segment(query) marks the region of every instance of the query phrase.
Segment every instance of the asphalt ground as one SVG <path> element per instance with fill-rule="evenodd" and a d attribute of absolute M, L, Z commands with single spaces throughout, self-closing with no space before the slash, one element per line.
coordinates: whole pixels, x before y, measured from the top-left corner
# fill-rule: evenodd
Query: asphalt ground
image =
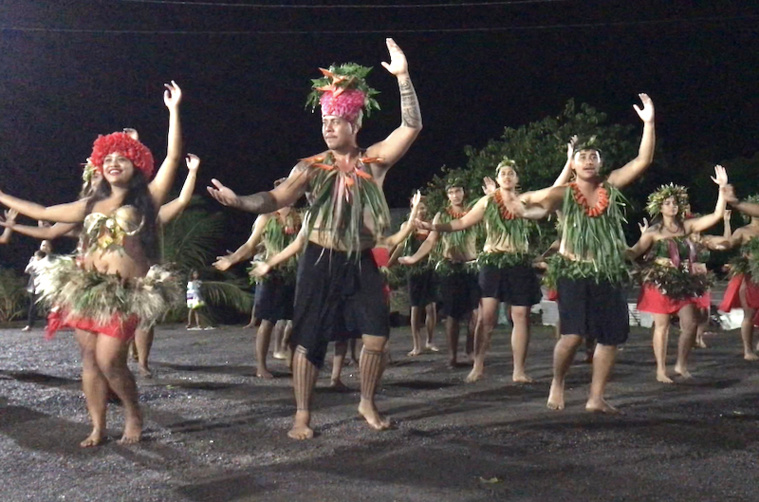
<path fill-rule="evenodd" d="M 468 368 L 447 369 L 444 352 L 406 358 L 410 345 L 409 328 L 394 330 L 391 340 L 392 365 L 387 368 L 377 399 L 379 407 L 395 420 L 395 428 L 384 432 L 371 431 L 355 413 L 359 398 L 357 367 L 347 367 L 343 378 L 352 390 L 343 394 L 328 390 L 328 366 L 321 372 L 314 400 L 315 439 L 299 443 L 286 437 L 295 408 L 287 371 L 280 361 L 270 363 L 276 378 L 266 381 L 254 378 L 253 332 L 230 326 L 210 331 L 187 331 L 181 326 L 160 326 L 152 355 L 153 380 L 137 379 L 146 423 L 143 443 L 129 447 L 116 444 L 123 423 L 120 406 L 109 406 L 109 439 L 103 446 L 84 450 L 77 446 L 90 430 L 79 378 L 80 357 L 70 332 L 47 342 L 39 331 L 0 330 L 0 501 L 288 501 L 597 501 L 759 501 L 759 403 L 759 363 L 744 362 L 737 331 L 707 337 L 708 349 L 695 350 L 692 357 L 693 380 L 666 385 L 655 382 L 649 330 L 636 329 L 619 357 L 608 395 L 624 414 L 616 417 L 585 413 L 590 368 L 579 354 L 568 378 L 565 411 L 549 411 L 545 405 L 550 382 L 553 340 L 550 328 L 534 326 L 528 368 L 535 384 L 512 384 L 507 331 L 502 327 L 496 331 L 484 381 L 463 384 Z M 674 359 L 676 335 L 670 336 L 670 362 Z"/>

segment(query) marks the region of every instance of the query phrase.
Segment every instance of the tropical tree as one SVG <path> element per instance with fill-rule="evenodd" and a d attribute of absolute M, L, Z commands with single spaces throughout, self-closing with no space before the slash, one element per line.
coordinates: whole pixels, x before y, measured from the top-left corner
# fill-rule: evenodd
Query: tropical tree
<path fill-rule="evenodd" d="M 223 213 L 209 211 L 201 197 L 195 197 L 189 206 L 182 214 L 163 228 L 162 243 L 162 255 L 165 263 L 171 263 L 183 277 L 189 277 L 192 270 L 197 270 L 204 276 L 221 276 L 222 280 L 203 280 L 203 292 L 206 302 L 211 305 L 222 306 L 246 313 L 251 310 L 253 298 L 249 291 L 247 278 L 239 278 L 229 273 L 222 274 L 208 265 L 214 260 L 219 241 L 224 241 L 226 229 Z M 167 317 L 175 320 L 186 315 L 186 308 L 182 305 L 173 310 Z"/>
<path fill-rule="evenodd" d="M 24 306 L 27 296 L 25 288 L 26 283 L 23 278 L 16 274 L 15 270 L 4 268 L 0 268 L 0 322 L 4 323 L 9 322 L 23 315 L 24 311 Z"/>

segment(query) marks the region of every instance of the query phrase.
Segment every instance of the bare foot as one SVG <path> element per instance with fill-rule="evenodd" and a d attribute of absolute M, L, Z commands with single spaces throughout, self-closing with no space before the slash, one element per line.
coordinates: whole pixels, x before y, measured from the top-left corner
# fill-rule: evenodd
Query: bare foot
<path fill-rule="evenodd" d="M 438 351 L 441 350 L 434 345 L 435 344 L 427 343 L 425 347 L 426 352 L 427 351 L 434 352 L 440 352 Z"/>
<path fill-rule="evenodd" d="M 512 378 L 513 382 L 518 383 L 532 383 L 535 381 L 525 373 L 520 373 L 514 372 Z"/>
<path fill-rule="evenodd" d="M 611 405 L 603 399 L 589 399 L 586 405 L 586 411 L 596 413 L 617 414 L 622 413 L 616 408 Z"/>
<path fill-rule="evenodd" d="M 708 347 L 704 341 L 702 340 L 704 339 L 699 339 L 695 341 L 695 347 L 700 348 L 706 348 Z"/>
<path fill-rule="evenodd" d="M 268 379 L 272 379 L 274 375 L 265 368 L 262 368 L 257 370 L 256 375 L 257 378 Z"/>
<path fill-rule="evenodd" d="M 151 371 L 148 367 L 144 366 L 140 366 L 139 369 L 139 373 L 141 377 L 147 379 L 151 379 L 153 376 Z"/>
<path fill-rule="evenodd" d="M 139 408 L 134 416 L 127 413 L 125 420 L 125 428 L 122 437 L 117 443 L 121 445 L 134 444 L 141 440 L 142 428 L 142 417 Z"/>
<path fill-rule="evenodd" d="M 251 323 L 246 325 L 241 329 L 252 329 L 256 327 L 254 323 Z"/>
<path fill-rule="evenodd" d="M 658 372 L 656 374 L 656 378 L 658 382 L 670 384 L 675 383 L 672 379 L 668 377 L 666 373 L 662 373 Z"/>
<path fill-rule="evenodd" d="M 79 446 L 83 448 L 87 448 L 101 445 L 104 441 L 104 436 L 102 432 L 98 430 L 94 429 L 91 433 L 85 440 L 81 441 Z"/>
<path fill-rule="evenodd" d="M 748 353 L 744 354 L 744 359 L 748 361 L 755 361 L 759 360 L 759 356 L 755 353 Z"/>
<path fill-rule="evenodd" d="M 477 368 L 473 367 L 473 368 L 470 372 L 465 379 L 466 384 L 467 383 L 473 383 L 479 380 L 483 377 L 483 369 L 481 368 Z"/>
<path fill-rule="evenodd" d="M 288 430 L 288 436 L 293 439 L 299 440 L 312 439 L 314 434 L 313 431 L 310 427 L 310 411 L 306 410 L 298 410 L 295 416 L 293 426 L 289 432 Z"/>
<path fill-rule="evenodd" d="M 283 360 L 287 359 L 287 352 L 285 351 L 275 351 L 273 354 L 273 358 L 279 360 Z"/>
<path fill-rule="evenodd" d="M 692 374 L 685 368 L 679 367 L 681 366 L 676 365 L 673 370 L 684 379 L 688 379 L 692 377 Z"/>
<path fill-rule="evenodd" d="M 362 399 L 358 409 L 359 414 L 366 420 L 370 427 L 374 428 L 376 430 L 385 430 L 391 427 L 390 420 L 381 416 L 375 406 L 371 403 Z"/>
<path fill-rule="evenodd" d="M 547 408 L 555 410 L 563 410 L 565 406 L 564 397 L 564 387 L 552 381 L 552 382 L 547 403 Z"/>
<path fill-rule="evenodd" d="M 414 357 L 419 355 L 423 352 L 419 349 L 414 349 L 407 353 L 407 356 L 412 357 Z"/>
<path fill-rule="evenodd" d="M 350 389 L 339 379 L 335 380 L 332 380 L 329 385 L 329 388 L 334 391 L 339 392 L 348 392 Z"/>

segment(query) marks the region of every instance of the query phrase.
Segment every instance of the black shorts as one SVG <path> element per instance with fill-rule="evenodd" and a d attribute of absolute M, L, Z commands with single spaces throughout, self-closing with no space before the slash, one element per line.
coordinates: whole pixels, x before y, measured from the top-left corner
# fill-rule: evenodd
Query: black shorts
<path fill-rule="evenodd" d="M 593 279 L 574 279 L 560 278 L 557 283 L 560 330 L 562 335 L 578 335 L 588 338 L 595 338 L 600 344 L 612 346 L 622 344 L 627 340 L 629 333 L 629 316 L 625 293 L 622 287 L 613 285 L 607 281 L 602 281 L 598 283 Z"/>
<path fill-rule="evenodd" d="M 442 314 L 446 317 L 452 317 L 456 319 L 461 319 L 477 308 L 479 304 L 480 294 L 476 273 L 472 268 L 470 264 L 458 263 L 448 263 L 445 268 L 446 273 L 439 276 L 440 289 L 442 304 Z"/>
<path fill-rule="evenodd" d="M 430 269 L 420 273 L 409 274 L 408 279 L 408 284 L 409 302 L 411 307 L 425 307 L 429 304 L 435 302 L 436 298 L 436 292 L 435 275 L 434 270 Z"/>
<path fill-rule="evenodd" d="M 271 275 L 257 285 L 255 309 L 254 316 L 258 319 L 275 323 L 280 320 L 289 320 L 293 318 L 293 308 L 295 292 L 295 282 L 289 278 L 285 279 L 274 271 Z"/>
<path fill-rule="evenodd" d="M 362 334 L 389 337 L 389 309 L 383 294 L 383 279 L 369 249 L 357 256 L 349 256 L 344 252 L 332 251 L 309 242 L 304 253 L 299 259 L 291 344 L 306 348 L 308 360 L 320 368 L 323 364 L 329 342 L 346 339 L 346 334 L 353 338 L 359 338 Z"/>
<path fill-rule="evenodd" d="M 479 278 L 479 284 L 482 298 L 494 298 L 514 306 L 530 306 L 540 303 L 542 295 L 538 278 L 532 267 L 525 265 L 515 265 L 501 268 L 484 264 L 480 267 Z"/>

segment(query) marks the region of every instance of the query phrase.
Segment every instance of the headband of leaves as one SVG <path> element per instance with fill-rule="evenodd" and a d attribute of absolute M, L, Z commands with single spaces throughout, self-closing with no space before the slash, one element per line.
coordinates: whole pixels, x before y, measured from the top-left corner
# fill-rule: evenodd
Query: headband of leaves
<path fill-rule="evenodd" d="M 339 65 L 332 64 L 328 69 L 319 68 L 323 75 L 320 79 L 312 79 L 312 90 L 307 99 L 306 108 L 310 107 L 312 113 L 319 104 L 322 94 L 326 92 L 331 92 L 335 98 L 347 89 L 354 89 L 361 91 L 364 95 L 364 113 L 368 118 L 373 110 L 379 110 L 380 106 L 375 98 L 380 92 L 370 87 L 366 82 L 366 78 L 373 68 L 364 66 L 354 63 L 346 63 Z"/>
<path fill-rule="evenodd" d="M 746 202 L 754 204 L 759 204 L 759 194 L 752 194 L 745 199 L 744 202 Z M 751 222 L 751 216 L 748 215 L 744 213 L 741 213 L 741 216 L 745 224 L 747 224 Z"/>
<path fill-rule="evenodd" d="M 649 215 L 653 218 L 661 213 L 661 207 L 664 201 L 673 196 L 678 206 L 678 211 L 677 216 L 681 218 L 685 216 L 685 213 L 688 208 L 689 202 L 686 188 L 682 186 L 671 183 L 669 184 L 660 186 L 657 190 L 649 195 L 647 201 L 646 209 Z"/>
<path fill-rule="evenodd" d="M 509 167 L 515 170 L 516 172 L 517 165 L 516 161 L 513 160 L 508 158 L 509 157 L 504 157 L 502 161 L 497 165 L 495 171 L 495 175 L 497 176 L 501 170 L 507 167 Z"/>
<path fill-rule="evenodd" d="M 599 155 L 602 151 L 601 144 L 596 135 L 591 136 L 586 138 L 580 138 L 575 144 L 573 154 L 585 150 L 595 150 L 599 152 Z"/>

